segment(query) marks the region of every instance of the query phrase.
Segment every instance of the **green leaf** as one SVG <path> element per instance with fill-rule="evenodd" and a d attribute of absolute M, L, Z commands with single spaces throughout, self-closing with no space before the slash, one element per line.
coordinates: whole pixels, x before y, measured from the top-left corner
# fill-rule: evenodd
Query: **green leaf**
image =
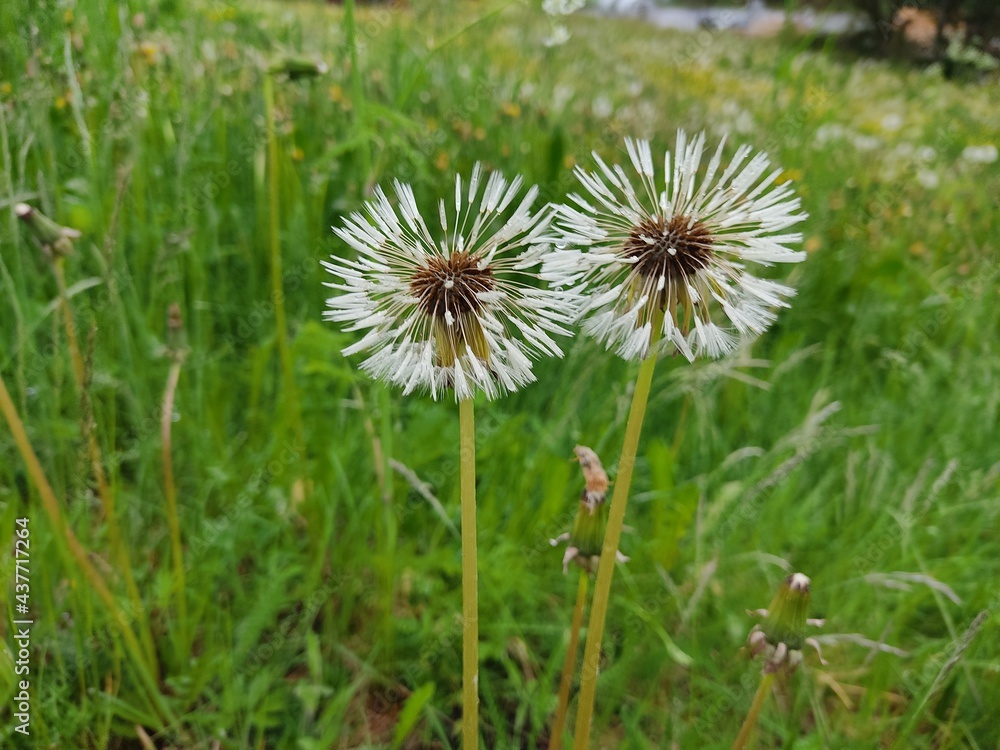
<path fill-rule="evenodd" d="M 434 683 L 427 683 L 412 693 L 401 710 L 395 729 L 393 742 L 392 746 L 393 750 L 398 750 L 417 722 L 424 708 L 434 695 L 435 689 Z"/>

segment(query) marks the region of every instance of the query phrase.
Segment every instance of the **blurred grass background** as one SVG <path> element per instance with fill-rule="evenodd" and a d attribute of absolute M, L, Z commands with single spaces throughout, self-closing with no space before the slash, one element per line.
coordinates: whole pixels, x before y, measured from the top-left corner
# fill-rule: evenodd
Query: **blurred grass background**
<path fill-rule="evenodd" d="M 797 183 L 807 211 L 805 262 L 790 274 L 800 294 L 770 333 L 737 359 L 718 363 L 661 362 L 656 375 L 622 547 L 633 559 L 616 577 L 596 714 L 595 746 L 728 748 L 754 691 L 759 669 L 740 650 L 758 608 L 792 569 L 812 576 L 814 615 L 827 617 L 824 634 L 859 634 L 873 643 L 832 642 L 783 688 L 783 706 L 768 704 L 759 731 L 764 745 L 789 748 L 1000 748 L 997 620 L 989 618 L 956 666 L 948 663 L 977 612 L 1000 606 L 997 306 L 1000 164 L 976 162 L 966 148 L 1000 143 L 996 84 L 944 81 L 936 71 L 837 57 L 808 38 L 749 39 L 713 32 L 675 34 L 632 22 L 573 15 L 567 45 L 547 49 L 548 22 L 533 6 L 446 2 L 345 10 L 316 3 L 13 1 L 0 5 L 0 132 L 3 178 L 0 188 L 0 368 L 71 525 L 142 641 L 159 697 L 151 696 L 112 616 L 62 549 L 6 428 L 0 430 L 0 539 L 11 540 L 16 517 L 32 519 L 33 699 L 33 748 L 144 747 L 226 748 L 455 747 L 460 668 L 457 417 L 455 405 L 395 394 L 366 380 L 338 351 L 354 338 L 321 321 L 325 255 L 345 252 L 328 231 L 376 185 L 396 177 L 412 182 L 424 206 L 477 160 L 539 184 L 546 200 L 574 191 L 571 167 L 593 151 L 621 161 L 623 135 L 649 137 L 662 152 L 679 126 L 764 147 Z M 548 539 L 569 528 L 583 477 L 570 459 L 576 442 L 595 447 L 614 476 L 633 368 L 578 337 L 564 360 L 539 363 L 537 384 L 499 403 L 480 403 L 478 423 L 483 736 L 487 747 L 545 748 L 576 587 Z M 89 377 L 85 400 L 75 390 L 52 269 L 13 214 L 22 200 L 84 233 L 64 266 Z M 165 497 L 159 415 L 168 373 L 167 310 L 179 303 L 187 348 L 172 416 L 172 451 L 183 543 L 188 626 L 180 624 Z M 95 491 L 85 436 L 91 413 L 138 594 L 130 595 Z M 275 82 L 274 130 L 269 130 L 263 88 L 268 62 L 288 52 L 324 60 L 330 71 L 319 78 Z M 13 747 L 11 653 L 0 653 L 0 739 Z M 277 295 L 270 282 L 270 234 L 275 206 L 284 272 Z M 293 378 L 283 377 L 275 323 L 284 306 Z M 13 557 L 5 554 L 0 569 L 5 597 L 13 588 Z M 268 132 L 277 146 L 276 181 L 268 181 Z"/>

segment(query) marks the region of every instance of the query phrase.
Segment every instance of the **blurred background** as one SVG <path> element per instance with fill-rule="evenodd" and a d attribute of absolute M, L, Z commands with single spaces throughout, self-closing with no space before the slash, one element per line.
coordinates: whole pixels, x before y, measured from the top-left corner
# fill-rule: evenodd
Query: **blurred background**
<path fill-rule="evenodd" d="M 760 746 L 792 748 L 1000 748 L 998 490 L 1000 139 L 995 2 L 674 5 L 648 2 L 418 2 L 367 5 L 196 0 L 6 0 L 0 7 L 0 374 L 40 463 L 36 471 L 23 461 L 8 409 L 0 428 L 0 576 L 6 606 L 0 660 L 0 745 L 46 748 L 456 748 L 460 665 L 457 415 L 453 403 L 400 395 L 371 382 L 338 352 L 356 338 L 321 320 L 327 290 L 320 259 L 349 252 L 329 230 L 384 183 L 407 180 L 427 208 L 477 161 L 539 185 L 545 202 L 575 191 L 574 165 L 624 158 L 624 136 L 648 137 L 662 154 L 680 127 L 766 150 L 803 197 L 806 260 L 787 277 L 799 294 L 767 335 L 724 362 L 661 361 L 656 373 L 621 547 L 633 559 L 616 574 L 595 717 L 594 747 L 729 748 L 760 674 L 743 648 L 752 617 L 793 569 L 809 575 L 827 666 L 811 655 L 760 719 Z M 546 748 L 576 585 L 548 540 L 569 528 L 584 481 L 571 451 L 578 442 L 596 449 L 614 480 L 634 368 L 577 336 L 563 360 L 539 362 L 536 385 L 478 409 L 482 732 L 486 748 Z M 14 543 L 18 518 L 31 519 L 32 735 L 14 733 Z"/>

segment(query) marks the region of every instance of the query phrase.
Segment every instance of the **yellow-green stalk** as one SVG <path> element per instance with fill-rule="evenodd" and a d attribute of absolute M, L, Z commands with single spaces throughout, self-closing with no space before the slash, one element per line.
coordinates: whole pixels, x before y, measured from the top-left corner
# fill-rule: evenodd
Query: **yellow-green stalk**
<path fill-rule="evenodd" d="M 550 750 L 561 750 L 568 710 L 569 694 L 576 667 L 579 642 L 579 636 L 589 583 L 589 575 L 596 570 L 606 529 L 608 512 L 605 500 L 609 484 L 607 475 L 596 452 L 586 446 L 578 445 L 573 449 L 583 471 L 585 482 L 571 532 L 553 541 L 553 545 L 563 539 L 568 539 L 569 545 L 563 561 L 564 574 L 569 562 L 574 560 L 581 568 L 577 597 L 572 617 L 570 639 L 561 677 L 556 710 L 553 721 L 550 739 Z"/>
<path fill-rule="evenodd" d="M 587 750 L 596 692 L 600 653 L 612 581 L 639 440 L 657 357 L 656 346 L 661 335 L 664 311 L 656 306 L 651 321 L 651 339 L 648 356 L 641 363 L 637 378 L 626 428 L 626 432 L 609 513 L 608 523 L 598 567 L 581 675 L 581 687 L 574 733 L 574 750 Z"/>
<path fill-rule="evenodd" d="M 580 570 L 577 597 L 572 617 L 570 639 L 561 676 L 556 712 L 553 720 L 550 738 L 549 750 L 561 750 L 563 743 L 563 735 L 568 713 L 569 695 L 576 666 L 579 647 L 579 637 L 589 584 L 589 576 L 586 570 Z"/>
<path fill-rule="evenodd" d="M 305 446 L 304 434 L 296 385 L 294 379 L 294 368 L 287 335 L 285 304 L 282 277 L 282 258 L 280 238 L 280 188 L 279 153 L 275 111 L 274 74 L 264 75 L 264 94 L 268 156 L 268 167 L 269 244 L 271 293 L 274 309 L 277 344 L 282 372 L 283 385 L 288 401 L 290 416 L 299 446 Z"/>
<path fill-rule="evenodd" d="M 463 671 L 462 690 L 463 696 L 462 733 L 464 750 L 475 750 L 478 746 L 478 590 L 476 514 L 474 406 L 472 399 L 464 399 L 459 402 L 460 422 L 460 474 L 463 614 Z"/>
<path fill-rule="evenodd" d="M 745 718 L 738 735 L 731 750 L 742 750 L 746 745 L 756 724 L 760 712 L 775 677 L 775 673 L 763 673 L 750 708 Z"/>
<path fill-rule="evenodd" d="M 78 230 L 62 226 L 28 204 L 20 203 L 15 206 L 15 214 L 27 227 L 33 239 L 51 264 L 59 295 L 58 299 L 71 360 L 75 386 L 83 405 L 84 419 L 83 431 L 87 446 L 87 450 L 109 536 L 111 549 L 121 570 L 134 611 L 138 613 L 142 643 L 147 655 L 146 660 L 155 678 L 159 680 L 159 665 L 148 620 L 134 576 L 127 548 L 123 541 L 116 513 L 114 493 L 108 481 L 99 444 L 92 420 L 87 383 L 88 379 L 64 272 L 64 259 L 74 251 L 73 242 L 82 235 Z"/>
<path fill-rule="evenodd" d="M 90 584 L 121 631 L 126 649 L 131 657 L 159 717 L 165 725 L 173 723 L 176 719 L 159 690 L 156 679 L 147 667 L 146 655 L 130 625 L 128 618 L 118 605 L 103 578 L 91 562 L 89 556 L 66 521 L 54 492 L 29 441 L 23 424 L 3 380 L 0 375 L 0 411 L 6 420 L 38 493 L 57 539 L 60 552 L 70 558 Z"/>
<path fill-rule="evenodd" d="M 176 592 L 181 645 L 180 653 L 186 659 L 190 650 L 186 597 L 185 567 L 183 561 L 183 550 L 172 461 L 171 430 L 174 400 L 182 366 L 187 353 L 186 348 L 181 340 L 183 332 L 180 308 L 176 303 L 170 307 L 168 321 L 168 347 L 172 362 L 169 372 L 161 409 L 161 431 L 164 484 L 168 522 L 170 531 L 175 594 Z"/>

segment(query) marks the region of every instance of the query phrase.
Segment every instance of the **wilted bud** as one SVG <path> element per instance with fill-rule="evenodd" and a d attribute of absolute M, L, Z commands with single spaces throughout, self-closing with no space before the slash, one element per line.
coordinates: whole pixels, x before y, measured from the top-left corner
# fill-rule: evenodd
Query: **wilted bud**
<path fill-rule="evenodd" d="M 802 660 L 802 650 L 805 644 L 812 645 L 819 653 L 819 645 L 814 639 L 805 637 L 806 625 L 822 625 L 824 621 L 807 618 L 810 593 L 810 580 L 805 574 L 795 573 L 784 580 L 767 610 L 758 610 L 752 614 L 763 616 L 763 621 L 752 629 L 748 638 L 750 649 L 755 656 L 764 654 L 764 672 L 776 672 L 781 669 L 794 670 Z"/>
<path fill-rule="evenodd" d="M 174 358 L 183 358 L 187 351 L 186 342 L 186 338 L 184 330 L 181 309 L 178 303 L 172 303 L 168 309 L 167 320 L 166 345 L 169 355 Z"/>
<path fill-rule="evenodd" d="M 80 237 L 81 233 L 77 230 L 59 225 L 31 206 L 24 203 L 19 203 L 14 206 L 15 213 L 28 227 L 33 238 L 36 242 L 49 257 L 61 257 L 70 254 L 73 248 L 72 241 Z"/>
<path fill-rule="evenodd" d="M 315 60 L 304 57 L 289 55 L 284 55 L 272 61 L 268 68 L 268 72 L 273 75 L 285 75 L 291 80 L 315 77 L 325 74 L 329 69 L 322 60 Z"/>
<path fill-rule="evenodd" d="M 585 484 L 571 531 L 551 541 L 553 546 L 562 541 L 569 542 L 563 561 L 564 574 L 567 570 L 569 562 L 574 561 L 588 572 L 596 572 L 602 548 L 608 517 L 608 508 L 605 500 L 609 483 L 607 475 L 596 453 L 586 446 L 577 445 L 574 450 L 583 471 Z M 627 557 L 618 552 L 617 556 L 620 561 L 628 561 Z"/>

